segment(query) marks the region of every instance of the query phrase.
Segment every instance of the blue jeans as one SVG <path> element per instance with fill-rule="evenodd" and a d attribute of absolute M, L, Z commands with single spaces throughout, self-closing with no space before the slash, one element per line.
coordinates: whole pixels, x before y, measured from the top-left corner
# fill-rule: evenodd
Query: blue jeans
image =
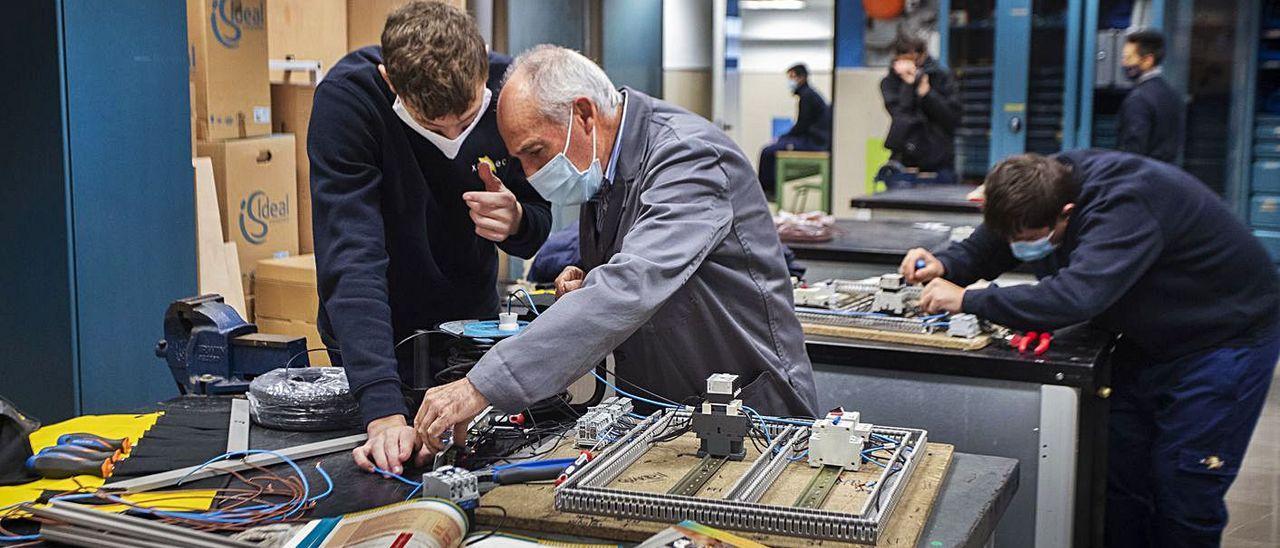
<path fill-rule="evenodd" d="M 1118 352 L 1114 370 L 1109 429 L 1106 543 L 1108 547 L 1131 547 L 1218 546 L 1227 518 L 1224 496 L 1237 475 L 1249 440 L 1260 416 L 1280 351 L 1280 334 L 1272 333 L 1255 342 L 1212 348 L 1164 363 L 1149 363 L 1140 359 L 1124 360 Z"/>

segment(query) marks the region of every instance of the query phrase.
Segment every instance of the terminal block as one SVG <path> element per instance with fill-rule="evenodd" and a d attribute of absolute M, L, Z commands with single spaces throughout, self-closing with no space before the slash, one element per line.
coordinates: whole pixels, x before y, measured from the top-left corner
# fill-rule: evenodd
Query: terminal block
<path fill-rule="evenodd" d="M 890 312 L 897 315 L 901 315 L 907 310 L 907 292 L 903 290 L 906 286 L 902 274 L 884 274 L 880 278 L 877 290 L 872 303 L 872 312 Z"/>
<path fill-rule="evenodd" d="M 813 423 L 808 441 L 808 463 L 810 467 L 838 466 L 845 470 L 858 471 L 862 460 L 861 454 L 865 444 L 871 433 L 873 425 L 860 422 L 860 414 L 856 412 L 844 412 L 841 408 L 829 413 L 825 418 L 817 420 Z"/>
<path fill-rule="evenodd" d="M 634 407 L 631 399 L 624 397 L 611 397 L 604 400 L 598 405 L 589 408 L 576 422 L 576 444 L 580 447 L 593 447 L 598 443 L 607 439 L 609 434 L 619 422 L 623 418 L 633 411 Z"/>
<path fill-rule="evenodd" d="M 473 509 L 478 504 L 480 493 L 478 477 L 472 472 L 452 466 L 446 466 L 423 474 L 421 497 L 426 498 L 442 498 L 456 503 L 464 509 Z"/>
<path fill-rule="evenodd" d="M 967 338 L 973 338 L 981 335 L 982 331 L 981 325 L 979 319 L 975 316 L 971 314 L 956 314 L 949 317 L 947 334 L 952 337 Z"/>
<path fill-rule="evenodd" d="M 691 418 L 691 427 L 700 441 L 698 456 L 704 457 L 721 458 L 738 461 L 745 459 L 745 450 L 744 441 L 751 428 L 751 420 L 743 413 L 741 400 L 736 399 L 739 392 L 737 384 L 738 375 L 719 373 L 707 377 L 707 399 L 701 406 L 695 409 Z"/>

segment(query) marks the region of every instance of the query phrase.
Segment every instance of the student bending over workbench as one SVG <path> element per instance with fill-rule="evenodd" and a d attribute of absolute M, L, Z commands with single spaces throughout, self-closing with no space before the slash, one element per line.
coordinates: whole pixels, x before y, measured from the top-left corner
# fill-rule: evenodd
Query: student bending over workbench
<path fill-rule="evenodd" d="M 521 55 L 512 65 L 499 101 L 499 128 L 513 155 L 521 161 L 532 186 L 555 205 L 580 205 L 582 269 L 568 266 L 555 281 L 561 298 L 517 336 L 498 342 L 462 380 L 429 390 L 414 422 L 430 451 L 442 449 L 441 434 L 455 426 L 455 443 L 461 442 L 467 423 L 488 404 L 512 412 L 558 392 L 614 352 L 619 377 L 677 402 L 703 394 L 708 375 L 718 372 L 737 374 L 742 380 L 741 400 L 763 414 L 812 416 L 815 408 L 815 387 L 801 329 L 793 309 L 788 272 L 765 198 L 747 158 L 723 132 L 698 116 L 626 87 L 618 91 L 600 68 L 577 52 L 554 46 L 540 46 Z"/>
<path fill-rule="evenodd" d="M 1227 517 L 1223 498 L 1239 470 L 1250 437 L 1259 417 L 1280 351 L 1277 323 L 1280 296 L 1275 267 L 1263 247 L 1213 192 L 1190 175 L 1168 164 L 1125 153 L 1092 150 L 1068 152 L 1052 157 L 1029 154 L 1003 160 L 986 176 L 984 220 L 971 237 L 934 257 L 924 249 L 910 250 L 900 269 L 910 282 L 927 282 L 920 304 L 930 312 L 966 312 L 1015 329 L 1043 331 L 1088 321 L 1122 335 L 1114 359 L 1109 441 L 1106 537 L 1108 546 L 1217 546 Z M 966 290 L 964 286 L 1012 270 L 1022 261 L 1039 277 L 1039 284 Z"/>
<path fill-rule="evenodd" d="M 497 130 L 496 107 L 499 79 L 510 59 L 486 52 L 485 42 L 467 14 L 442 2 L 412 2 L 388 16 L 380 46 L 363 48 L 342 58 L 317 86 L 308 139 L 320 305 L 318 323 L 327 346 L 341 349 L 334 362 L 345 367 L 370 439 L 354 452 L 355 461 L 367 470 L 376 466 L 397 473 L 420 446 L 407 418 L 413 402 L 402 391 L 402 379 L 412 379 L 412 362 L 408 353 L 397 354 L 395 345 L 419 329 L 462 318 L 493 317 L 498 312 L 496 247 L 518 257 L 531 257 L 547 238 L 551 219 L 549 207 L 526 182 L 517 161 L 509 158 Z"/>

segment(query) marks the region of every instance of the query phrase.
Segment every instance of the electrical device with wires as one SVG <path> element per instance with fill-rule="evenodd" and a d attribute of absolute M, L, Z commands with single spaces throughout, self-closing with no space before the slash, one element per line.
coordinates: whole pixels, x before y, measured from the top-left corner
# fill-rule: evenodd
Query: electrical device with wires
<path fill-rule="evenodd" d="M 654 393 L 655 399 L 638 397 L 602 379 L 621 394 L 660 407 L 659 411 L 643 419 L 593 459 L 558 480 L 554 506 L 561 511 L 620 518 L 667 522 L 689 519 L 715 527 L 827 540 L 875 543 L 904 495 L 907 483 L 926 453 L 927 431 L 862 423 L 858 414 L 837 410 L 822 419 L 765 416 L 737 400 L 736 380 L 730 375 L 709 378 L 707 404 L 725 406 L 737 402 L 755 451 L 745 455 L 749 463 L 724 480 L 711 496 L 698 496 L 712 478 L 725 475 L 724 457 L 705 456 L 665 492 L 631 488 L 617 480 L 629 473 L 644 473 L 631 468 L 659 457 L 646 457 L 652 449 L 671 443 L 688 443 L 686 436 L 698 416 L 708 414 L 702 405 L 683 406 Z M 811 480 L 797 499 L 794 495 L 784 501 L 773 491 L 784 474 L 809 474 Z M 840 498 L 853 506 L 830 506 L 831 494 L 842 489 L 859 489 L 857 498 Z M 662 469 L 689 461 L 680 461 L 679 449 L 666 449 L 677 461 L 661 460 Z M 807 461 L 817 448 L 819 468 L 813 473 Z"/>
<path fill-rule="evenodd" d="M 919 308 L 922 286 L 908 285 L 900 274 L 892 273 L 865 280 L 832 279 L 814 283 L 802 283 L 793 288 L 797 316 L 807 333 L 823 335 L 927 344 L 932 340 L 937 346 L 950 347 L 958 345 L 964 349 L 977 349 L 988 345 L 992 336 L 1004 336 L 1008 329 L 985 322 L 971 314 L 928 314 Z M 880 333 L 913 335 L 895 338 Z M 938 335 L 937 339 L 918 335 Z M 948 344 L 947 339 L 959 339 Z"/>

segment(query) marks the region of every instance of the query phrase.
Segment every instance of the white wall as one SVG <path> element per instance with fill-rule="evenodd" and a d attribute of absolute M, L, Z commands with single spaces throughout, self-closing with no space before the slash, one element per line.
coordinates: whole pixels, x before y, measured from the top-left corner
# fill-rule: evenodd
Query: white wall
<path fill-rule="evenodd" d="M 836 91 L 833 130 L 833 214 L 839 218 L 850 218 L 854 215 L 850 203 L 851 198 L 865 194 L 867 163 L 866 154 L 867 140 L 873 138 L 883 140 L 888 131 L 890 121 L 879 90 L 879 83 L 886 73 L 886 69 L 882 67 L 842 68 L 836 72 Z"/>
<path fill-rule="evenodd" d="M 834 0 L 807 0 L 804 9 L 794 10 L 741 10 L 741 57 L 739 69 L 744 72 L 780 72 L 798 61 L 806 63 L 811 71 L 828 72 L 832 69 L 834 30 Z"/>
<path fill-rule="evenodd" d="M 712 40 L 711 36 L 712 20 L 712 0 L 663 0 L 663 70 L 673 70 L 710 69 L 712 61 Z"/>

